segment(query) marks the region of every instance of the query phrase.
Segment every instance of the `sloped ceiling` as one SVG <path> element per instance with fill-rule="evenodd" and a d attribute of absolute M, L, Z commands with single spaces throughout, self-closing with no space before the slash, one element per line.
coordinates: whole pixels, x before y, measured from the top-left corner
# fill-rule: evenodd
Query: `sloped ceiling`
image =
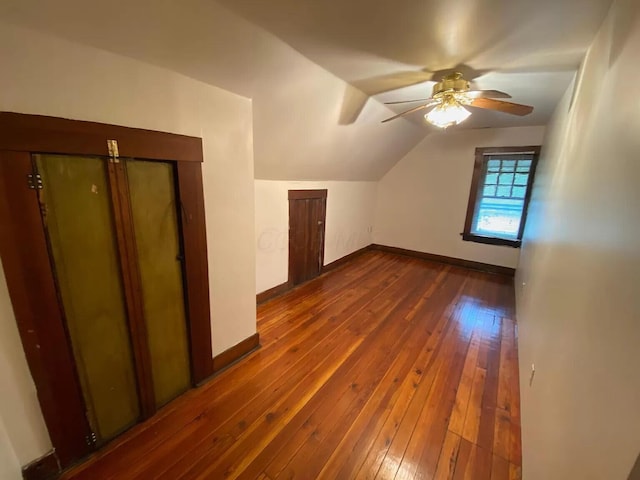
<path fill-rule="evenodd" d="M 337 1 L 297 0 L 217 0 L 227 7 L 277 35 L 313 61 L 381 101 L 396 101 L 429 97 L 435 80 L 457 67 L 479 87 L 503 90 L 511 94 L 516 102 L 534 105 L 534 114 L 521 118 L 497 112 L 475 109 L 470 120 L 455 128 L 479 128 L 546 124 L 576 70 L 611 4 L 611 0 L 408 0 L 381 1 L 361 0 Z M 414 113 L 409 118 L 424 126 L 423 112 Z M 419 104 L 392 106 L 398 112 Z"/>
<path fill-rule="evenodd" d="M 461 63 L 480 88 L 497 88 L 511 93 L 516 101 L 536 106 L 535 114 L 522 119 L 498 113 L 476 111 L 464 128 L 545 124 L 576 69 L 611 0 L 449 0 L 445 2 L 405 0 L 374 2 L 367 0 L 323 1 L 311 0 L 69 0 L 0 0 L 0 19 L 161 66 L 253 99 L 255 178 L 291 180 L 377 180 L 431 131 L 418 115 L 384 124 L 379 121 L 395 113 L 380 102 L 428 96 L 432 84 L 424 81 Z"/>
<path fill-rule="evenodd" d="M 393 125 L 380 124 L 380 120 L 394 113 L 378 102 L 368 102 L 356 122 L 351 122 L 349 110 L 343 109 L 346 100 L 363 95 L 358 90 L 308 59 L 277 38 L 214 2 L 202 0 L 56 0 L 1 0 L 0 19 L 134 58 L 170 69 L 252 99 L 254 119 L 253 125 L 255 177 L 262 179 L 301 180 L 377 180 L 425 136 L 426 131 L 403 119 Z"/>

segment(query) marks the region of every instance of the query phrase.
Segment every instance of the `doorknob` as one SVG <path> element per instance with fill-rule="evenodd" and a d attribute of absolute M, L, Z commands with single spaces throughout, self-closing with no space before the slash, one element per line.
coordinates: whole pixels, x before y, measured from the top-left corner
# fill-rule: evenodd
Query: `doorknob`
<path fill-rule="evenodd" d="M 318 221 L 318 223 L 317 221 L 318 225 L 322 225 L 323 223 L 323 221 Z"/>

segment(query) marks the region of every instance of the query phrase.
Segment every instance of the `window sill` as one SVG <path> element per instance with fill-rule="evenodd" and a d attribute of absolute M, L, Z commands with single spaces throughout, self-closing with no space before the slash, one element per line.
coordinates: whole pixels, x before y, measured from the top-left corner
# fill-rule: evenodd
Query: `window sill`
<path fill-rule="evenodd" d="M 512 240 L 494 237 L 490 237 L 477 235 L 473 234 L 463 233 L 461 238 L 465 241 L 469 241 L 486 244 L 504 246 L 509 246 L 515 248 L 520 248 L 521 244 L 521 240 Z"/>

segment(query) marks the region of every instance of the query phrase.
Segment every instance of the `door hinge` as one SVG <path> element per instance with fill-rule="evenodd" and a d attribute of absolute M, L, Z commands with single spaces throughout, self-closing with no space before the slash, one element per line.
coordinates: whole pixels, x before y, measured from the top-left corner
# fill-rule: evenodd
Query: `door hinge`
<path fill-rule="evenodd" d="M 91 447 L 96 445 L 97 441 L 96 433 L 92 432 L 89 435 L 85 436 L 85 441 L 87 445 Z"/>
<path fill-rule="evenodd" d="M 118 145 L 117 140 L 107 140 L 107 144 L 109 156 L 109 161 L 112 163 L 119 163 L 119 158 Z"/>
<path fill-rule="evenodd" d="M 43 184 L 42 179 L 40 174 L 36 173 L 30 173 L 32 174 L 27 174 L 27 184 L 29 189 L 38 190 L 42 189 L 43 188 Z"/>

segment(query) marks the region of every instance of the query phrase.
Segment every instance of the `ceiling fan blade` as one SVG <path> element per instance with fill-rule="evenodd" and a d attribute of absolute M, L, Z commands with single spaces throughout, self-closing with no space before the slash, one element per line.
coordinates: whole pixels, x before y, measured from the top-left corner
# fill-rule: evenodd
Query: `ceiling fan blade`
<path fill-rule="evenodd" d="M 474 98 L 512 98 L 510 94 L 496 90 L 474 90 L 466 92 L 469 97 Z"/>
<path fill-rule="evenodd" d="M 486 98 L 476 98 L 471 104 L 470 106 L 480 108 L 494 110 L 510 114 L 521 116 L 525 116 L 529 114 L 533 111 L 533 107 L 530 106 Z"/>
<path fill-rule="evenodd" d="M 429 103 L 427 104 L 421 105 L 408 110 L 386 119 L 381 122 L 381 123 L 385 123 L 400 117 L 428 107 L 432 106 L 433 103 Z"/>
<path fill-rule="evenodd" d="M 384 102 L 385 105 L 391 105 L 407 103 L 419 102 L 423 102 L 428 101 L 433 99 L 430 98 L 426 98 L 424 99 L 408 100 L 404 101 Z"/>

